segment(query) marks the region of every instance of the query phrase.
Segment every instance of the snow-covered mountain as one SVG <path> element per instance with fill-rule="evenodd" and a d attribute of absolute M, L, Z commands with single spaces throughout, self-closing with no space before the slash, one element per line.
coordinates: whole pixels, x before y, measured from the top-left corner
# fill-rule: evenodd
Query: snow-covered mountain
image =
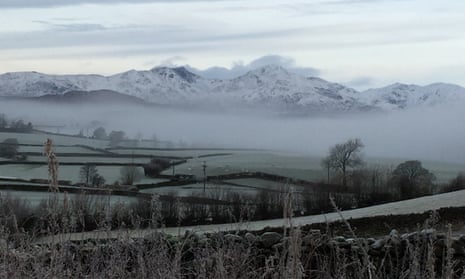
<path fill-rule="evenodd" d="M 382 88 L 360 92 L 337 83 L 332 83 L 319 78 L 311 77 L 304 77 L 290 72 L 279 66 L 270 65 L 249 72 L 237 78 L 221 80 L 204 78 L 190 72 L 183 67 L 172 68 L 166 67 L 157 67 L 147 71 L 139 71 L 133 70 L 111 76 L 91 75 L 49 75 L 33 72 L 19 72 L 0 75 L 0 96 L 9 97 L 38 97 L 46 95 L 62 95 L 71 91 L 90 91 L 109 90 L 138 98 L 150 103 L 176 105 L 237 106 L 267 107 L 272 108 L 276 107 L 311 112 L 341 112 L 352 111 L 404 109 L 417 106 L 428 105 L 435 105 L 450 102 L 465 101 L 465 88 L 455 85 L 438 83 L 422 87 L 415 85 L 395 84 Z"/>
<path fill-rule="evenodd" d="M 461 102 L 465 103 L 465 88 L 452 84 L 440 83 L 436 83 L 425 86 L 421 86 L 409 84 L 396 83 L 385 87 L 376 89 L 370 89 L 362 93 L 362 97 L 361 101 L 370 105 L 378 107 L 384 110 L 403 109 L 425 106 L 433 106 Z"/>

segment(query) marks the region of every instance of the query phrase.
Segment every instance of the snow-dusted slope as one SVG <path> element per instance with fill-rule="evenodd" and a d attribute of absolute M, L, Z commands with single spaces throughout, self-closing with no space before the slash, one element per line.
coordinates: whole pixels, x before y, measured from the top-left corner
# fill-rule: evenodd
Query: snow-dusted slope
<path fill-rule="evenodd" d="M 36 97 L 46 95 L 61 95 L 70 91 L 88 91 L 109 90 L 129 95 L 152 103 L 178 105 L 203 105 L 277 107 L 295 111 L 320 112 L 332 112 L 403 109 L 424 105 L 428 106 L 451 102 L 465 101 L 465 88 L 455 85 L 438 83 L 422 87 L 415 85 L 395 84 L 382 88 L 360 92 L 336 83 L 332 83 L 319 78 L 311 77 L 305 77 L 292 73 L 279 66 L 270 65 L 249 72 L 236 78 L 223 80 L 204 78 L 190 72 L 183 67 L 174 68 L 162 67 L 157 67 L 147 71 L 137 71 L 133 70 L 111 76 L 89 75 L 49 75 L 33 72 L 27 72 L 7 73 L 0 76 L 0 96 L 29 97 Z"/>
<path fill-rule="evenodd" d="M 204 92 L 209 90 L 208 85 L 209 81 L 204 79 L 189 72 L 183 68 L 172 68 L 161 67 L 146 71 L 137 71 L 133 70 L 107 77 L 96 75 L 48 75 L 32 72 L 27 72 L 9 73 L 0 75 L 0 96 L 31 97 L 36 97 L 46 95 L 60 95 L 70 91 L 84 91 L 111 90 L 140 98 L 147 101 L 164 104 L 169 103 L 176 103 L 193 100 Z"/>
<path fill-rule="evenodd" d="M 261 68 L 251 71 L 242 76 L 230 80 L 226 80 L 217 84 L 213 91 L 226 97 L 238 98 L 243 102 L 247 104 L 260 104 L 270 106 L 301 107 L 321 111 L 350 111 L 368 109 L 365 104 L 358 102 L 357 98 L 359 93 L 352 89 L 348 88 L 336 83 L 331 83 L 319 78 L 308 78 L 291 73 L 279 66 L 266 66 Z"/>
<path fill-rule="evenodd" d="M 371 89 L 361 93 L 361 101 L 374 106 L 379 107 L 385 110 L 402 109 L 423 106 L 433 106 L 443 104 L 461 102 L 465 102 L 465 88 L 452 84 L 436 83 L 425 86 L 412 85 L 397 83 L 385 87 L 376 89 Z"/>

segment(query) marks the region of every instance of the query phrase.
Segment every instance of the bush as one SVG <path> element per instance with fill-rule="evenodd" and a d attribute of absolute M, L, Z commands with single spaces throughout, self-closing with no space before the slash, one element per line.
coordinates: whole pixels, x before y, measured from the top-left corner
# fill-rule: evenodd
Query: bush
<path fill-rule="evenodd" d="M 15 158 L 18 153 L 18 149 L 19 145 L 18 140 L 15 138 L 7 138 L 1 143 L 0 144 L 0 157 L 10 158 Z"/>
<path fill-rule="evenodd" d="M 144 171 L 145 175 L 150 176 L 156 176 L 160 174 L 163 171 L 171 167 L 171 162 L 165 159 L 153 158 L 150 162 L 149 164 L 144 165 Z"/>
<path fill-rule="evenodd" d="M 448 185 L 443 186 L 440 192 L 444 193 L 447 192 L 457 191 L 460 190 L 465 189 L 465 174 L 463 173 L 461 173 L 455 178 L 450 181 Z"/>
<path fill-rule="evenodd" d="M 138 167 L 134 166 L 125 166 L 120 169 L 120 176 L 121 184 L 126 185 L 133 185 L 134 182 L 138 182 L 142 179 L 143 175 L 141 171 Z"/>

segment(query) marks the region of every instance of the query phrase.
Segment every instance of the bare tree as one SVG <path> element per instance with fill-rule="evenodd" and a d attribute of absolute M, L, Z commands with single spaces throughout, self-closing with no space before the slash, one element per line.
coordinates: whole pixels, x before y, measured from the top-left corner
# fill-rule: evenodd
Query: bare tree
<path fill-rule="evenodd" d="M 85 185 L 90 185 L 93 176 L 94 176 L 98 174 L 96 166 L 91 164 L 84 164 L 80 169 L 80 178 L 81 182 L 87 184 Z"/>
<path fill-rule="evenodd" d="M 349 168 L 353 168 L 362 165 L 363 163 L 360 152 L 364 145 L 363 144 L 360 139 L 349 139 L 346 143 L 337 144 L 330 148 L 328 156 L 323 159 L 323 165 L 326 161 L 326 165 L 337 171 L 340 171 L 342 175 L 342 185 L 345 186 L 347 185 L 347 172 Z"/>
<path fill-rule="evenodd" d="M 125 166 L 120 169 L 120 179 L 122 184 L 125 185 L 131 185 L 135 182 L 140 181 L 143 175 L 142 171 L 139 168 L 135 166 Z"/>
<path fill-rule="evenodd" d="M 331 183 L 330 182 L 330 174 L 331 166 L 331 162 L 328 155 L 328 157 L 323 158 L 321 162 L 321 165 L 326 172 L 327 176 L 327 184 Z"/>
<path fill-rule="evenodd" d="M 96 166 L 92 164 L 84 164 L 80 169 L 80 179 L 82 183 L 86 184 L 86 186 L 94 186 L 98 187 L 104 184 L 105 180 L 102 176 L 98 174 L 98 171 Z"/>

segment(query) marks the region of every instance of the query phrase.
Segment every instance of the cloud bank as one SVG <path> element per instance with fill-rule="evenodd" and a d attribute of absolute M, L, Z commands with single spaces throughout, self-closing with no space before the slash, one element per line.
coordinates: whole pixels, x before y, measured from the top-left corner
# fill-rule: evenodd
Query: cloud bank
<path fill-rule="evenodd" d="M 253 60 L 249 63 L 237 62 L 233 64 L 230 68 L 217 66 L 207 68 L 202 70 L 188 65 L 186 67 L 191 71 L 201 76 L 209 78 L 226 79 L 234 78 L 244 74 L 249 71 L 268 65 L 277 65 L 281 66 L 291 72 L 299 74 L 306 77 L 311 76 L 319 76 L 319 70 L 311 67 L 301 67 L 296 65 L 296 62 L 293 58 L 279 55 L 266 55 Z M 172 64 L 166 66 L 174 66 Z"/>

